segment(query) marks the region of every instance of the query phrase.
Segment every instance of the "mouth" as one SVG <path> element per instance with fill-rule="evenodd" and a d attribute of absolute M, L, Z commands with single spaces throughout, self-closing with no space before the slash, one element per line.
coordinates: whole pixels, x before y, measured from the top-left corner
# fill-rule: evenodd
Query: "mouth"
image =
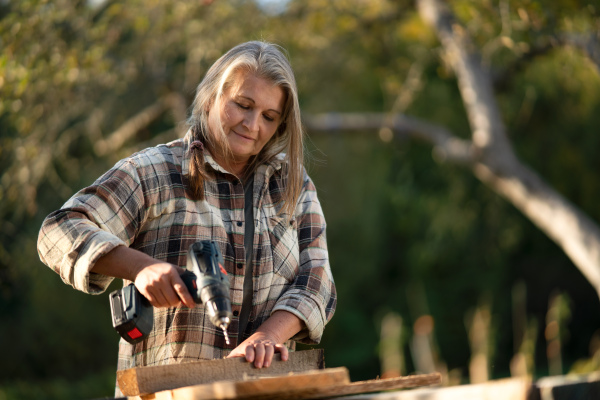
<path fill-rule="evenodd" d="M 255 140 L 254 138 L 247 135 L 241 134 L 233 130 L 230 131 L 232 132 L 238 136 L 244 139 L 249 141 L 253 141 Z"/>

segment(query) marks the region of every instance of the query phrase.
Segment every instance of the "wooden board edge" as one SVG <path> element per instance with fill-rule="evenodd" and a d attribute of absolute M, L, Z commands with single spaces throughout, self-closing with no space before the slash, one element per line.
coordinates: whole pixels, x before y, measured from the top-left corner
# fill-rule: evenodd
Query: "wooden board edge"
<path fill-rule="evenodd" d="M 426 374 L 408 375 L 391 378 L 367 380 L 363 381 L 352 382 L 349 387 L 359 387 L 363 386 L 366 387 L 373 384 L 384 387 L 390 386 L 390 387 L 407 385 L 405 387 L 421 386 L 429 386 L 443 383 L 442 382 L 442 375 L 437 372 Z"/>
<path fill-rule="evenodd" d="M 413 388 L 437 385 L 441 384 L 442 380 L 441 373 L 435 373 L 416 375 L 411 375 L 394 378 L 380 379 L 353 382 L 347 385 L 333 386 L 311 396 L 301 397 L 304 399 L 310 399 L 324 397 L 335 397 L 362 394 Z"/>
<path fill-rule="evenodd" d="M 126 370 L 117 371 L 117 381 L 119 388 L 123 394 L 128 395 L 140 394 L 138 383 L 137 370 L 135 369 L 128 369 Z"/>

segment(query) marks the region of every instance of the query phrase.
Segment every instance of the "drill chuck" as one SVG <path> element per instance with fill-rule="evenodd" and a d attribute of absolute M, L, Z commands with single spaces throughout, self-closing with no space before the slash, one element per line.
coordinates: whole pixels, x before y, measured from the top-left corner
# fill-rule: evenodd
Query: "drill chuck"
<path fill-rule="evenodd" d="M 224 285 L 211 285 L 203 287 L 200 297 L 208 315 L 213 325 L 218 326 L 226 320 L 228 325 L 232 315 L 231 308 L 231 304 L 229 298 L 229 294 Z"/>

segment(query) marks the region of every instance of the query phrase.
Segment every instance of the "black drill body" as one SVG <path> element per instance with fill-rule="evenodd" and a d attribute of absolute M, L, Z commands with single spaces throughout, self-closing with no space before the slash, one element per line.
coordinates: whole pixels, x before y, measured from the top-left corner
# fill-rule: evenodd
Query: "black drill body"
<path fill-rule="evenodd" d="M 206 240 L 194 243 L 190 246 L 187 256 L 187 270 L 180 275 L 195 302 L 205 306 L 205 311 L 213 325 L 223 330 L 227 343 L 229 343 L 227 329 L 232 317 L 230 296 L 229 292 L 230 286 L 227 274 L 223 267 L 223 258 L 215 242 Z M 113 326 L 126 341 L 132 344 L 137 343 L 147 338 L 153 326 L 153 307 L 145 297 L 140 294 L 133 283 L 123 288 L 110 293 L 110 302 Z"/>

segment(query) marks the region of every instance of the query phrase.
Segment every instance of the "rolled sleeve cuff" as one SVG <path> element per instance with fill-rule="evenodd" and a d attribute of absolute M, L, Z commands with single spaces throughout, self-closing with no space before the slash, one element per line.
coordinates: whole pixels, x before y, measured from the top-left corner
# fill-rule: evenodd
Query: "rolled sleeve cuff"
<path fill-rule="evenodd" d="M 321 339 L 326 321 L 324 308 L 318 300 L 299 291 L 292 290 L 285 293 L 278 301 L 271 313 L 280 310 L 286 311 L 295 315 L 304 322 L 306 328 L 301 331 L 290 339 L 307 344 L 318 344 Z"/>
<path fill-rule="evenodd" d="M 91 270 L 97 261 L 116 247 L 122 245 L 126 245 L 122 240 L 108 232 L 104 231 L 98 231 L 86 240 L 86 242 L 78 253 L 74 268 L 73 282 L 66 282 L 71 283 L 75 288 L 81 291 L 92 294 L 98 294 L 104 292 L 110 284 L 114 278 L 112 277 L 92 272 Z"/>

